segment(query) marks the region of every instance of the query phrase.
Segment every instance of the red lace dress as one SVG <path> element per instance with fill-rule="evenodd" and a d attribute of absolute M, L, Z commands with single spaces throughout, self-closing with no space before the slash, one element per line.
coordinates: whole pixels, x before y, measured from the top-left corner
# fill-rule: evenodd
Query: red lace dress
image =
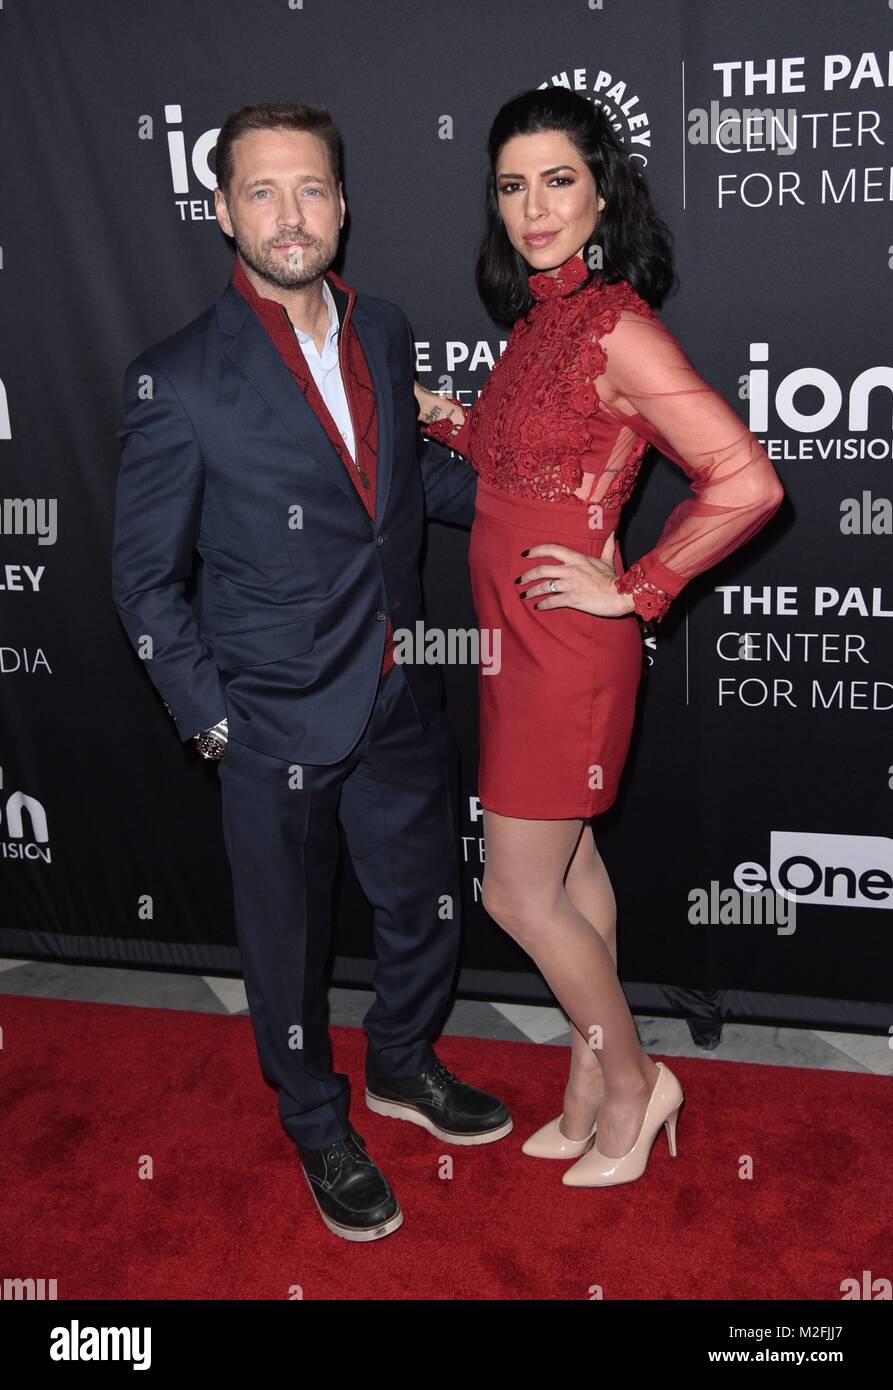
<path fill-rule="evenodd" d="M 469 551 L 471 585 L 479 626 L 489 630 L 491 661 L 479 667 L 480 733 L 479 797 L 485 809 L 518 818 L 588 818 L 612 805 L 629 748 L 642 665 L 641 620 L 658 623 L 686 583 L 741 545 L 761 528 L 782 502 L 782 486 L 764 449 L 723 398 L 699 376 L 672 334 L 627 281 L 595 284 L 575 295 L 570 293 L 589 273 L 581 257 L 574 255 L 553 276 L 535 272 L 528 281 L 534 303 L 526 319 L 519 319 L 475 404 L 458 428 L 448 420 L 422 423 L 425 433 L 467 457 L 479 476 Z M 526 547 L 553 542 L 590 556 L 599 556 L 635 486 L 644 452 L 650 443 L 687 473 L 693 494 L 673 508 L 654 547 L 625 570 L 615 535 L 615 586 L 633 596 L 636 612 L 609 619 L 568 607 L 535 608 L 545 595 L 525 599 L 517 575 L 551 560 L 546 556 L 523 558 Z"/>

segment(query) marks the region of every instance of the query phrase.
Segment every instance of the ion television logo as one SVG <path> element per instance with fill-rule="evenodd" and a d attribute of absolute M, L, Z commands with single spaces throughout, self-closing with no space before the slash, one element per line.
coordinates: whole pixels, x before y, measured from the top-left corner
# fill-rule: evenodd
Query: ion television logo
<path fill-rule="evenodd" d="M 753 861 L 745 861 L 736 867 L 733 877 L 737 887 L 755 893 L 771 886 L 778 894 L 800 902 L 821 905 L 890 909 L 893 905 L 893 838 L 882 836 L 865 836 L 773 830 L 770 834 L 770 858 L 768 874 L 763 866 Z"/>
<path fill-rule="evenodd" d="M 185 130 L 182 106 L 178 102 L 164 105 L 164 119 L 170 175 L 176 205 L 181 221 L 216 221 L 213 197 L 206 196 L 216 188 L 216 174 L 211 164 L 220 127 L 212 128 L 199 132 L 196 138 Z M 149 113 L 139 116 L 138 133 L 140 140 L 155 140 L 155 117 Z"/>
<path fill-rule="evenodd" d="M 39 859 L 47 863 L 51 862 L 47 814 L 43 805 L 36 798 L 18 790 L 7 795 L 2 793 L 3 781 L 3 771 L 0 767 L 0 859 L 11 860 L 26 860 Z"/>

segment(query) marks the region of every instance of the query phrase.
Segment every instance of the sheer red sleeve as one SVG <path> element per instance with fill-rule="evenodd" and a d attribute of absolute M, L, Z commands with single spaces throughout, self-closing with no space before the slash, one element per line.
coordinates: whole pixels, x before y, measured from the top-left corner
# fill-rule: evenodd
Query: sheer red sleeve
<path fill-rule="evenodd" d="M 471 409 L 450 397 L 444 396 L 445 407 L 454 405 L 464 412 L 464 417 L 460 425 L 445 417 L 432 422 L 420 417 L 420 423 L 423 433 L 437 442 L 444 444 L 467 458 L 469 447 L 469 436 Z"/>
<path fill-rule="evenodd" d="M 612 330 L 600 340 L 607 357 L 603 378 L 607 397 L 599 407 L 651 443 L 686 473 L 694 496 L 682 500 L 668 516 L 656 545 L 614 581 L 619 591 L 633 593 L 637 612 L 643 617 L 659 620 L 687 582 L 721 560 L 759 531 L 781 504 L 785 492 L 765 450 L 727 402 L 701 378 L 668 328 L 655 317 L 624 309 Z"/>

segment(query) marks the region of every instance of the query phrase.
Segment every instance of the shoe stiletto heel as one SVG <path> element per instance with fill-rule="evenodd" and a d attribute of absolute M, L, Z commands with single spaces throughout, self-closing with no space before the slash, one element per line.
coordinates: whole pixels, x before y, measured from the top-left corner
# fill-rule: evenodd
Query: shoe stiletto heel
<path fill-rule="evenodd" d="M 676 1135 L 676 1124 L 681 1104 L 680 1105 L 667 1120 L 664 1127 L 666 1131 L 670 1155 L 675 1158 L 677 1156 Z"/>
<path fill-rule="evenodd" d="M 636 1180 L 644 1173 L 654 1140 L 661 1127 L 665 1127 L 671 1156 L 676 1157 L 676 1122 L 684 1097 L 680 1083 L 673 1073 L 661 1062 L 657 1062 L 658 1074 L 649 1099 L 637 1139 L 627 1154 L 618 1157 L 601 1154 L 595 1141 L 585 1155 L 561 1176 L 565 1185 L 577 1187 L 618 1185 Z"/>

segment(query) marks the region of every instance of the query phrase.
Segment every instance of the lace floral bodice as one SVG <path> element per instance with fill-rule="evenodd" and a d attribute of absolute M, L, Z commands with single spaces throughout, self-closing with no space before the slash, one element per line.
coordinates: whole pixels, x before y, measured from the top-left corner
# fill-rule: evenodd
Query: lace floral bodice
<path fill-rule="evenodd" d="M 421 422 L 425 433 L 467 457 L 484 482 L 526 498 L 619 511 L 633 493 L 645 449 L 652 444 L 687 473 L 695 495 L 674 508 L 655 547 L 617 578 L 618 591 L 632 593 L 636 611 L 645 619 L 660 620 L 685 583 L 752 536 L 780 505 L 783 492 L 768 456 L 729 405 L 699 376 L 666 326 L 625 279 L 610 285 L 599 280 L 578 295 L 568 295 L 589 273 L 581 257 L 574 255 L 553 276 L 538 271 L 528 281 L 534 302 L 527 317 L 518 320 L 476 403 L 458 426 L 446 419 Z"/>

